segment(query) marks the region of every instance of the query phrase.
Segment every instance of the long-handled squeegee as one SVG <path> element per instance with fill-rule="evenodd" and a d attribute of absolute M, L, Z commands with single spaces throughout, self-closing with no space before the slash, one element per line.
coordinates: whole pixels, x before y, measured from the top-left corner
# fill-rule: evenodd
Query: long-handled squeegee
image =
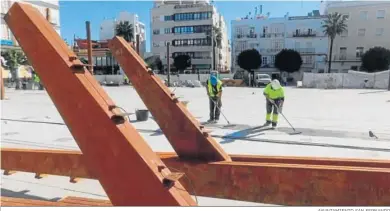
<path fill-rule="evenodd" d="M 279 113 L 280 113 L 290 126 L 293 130 L 295 132 L 291 133 L 289 134 L 291 135 L 295 135 L 303 133 L 301 132 L 296 130 L 293 126 L 288 120 L 285 116 L 280 110 L 278 106 L 279 105 L 276 105 L 273 101 L 269 101 L 277 108 L 278 112 Z"/>

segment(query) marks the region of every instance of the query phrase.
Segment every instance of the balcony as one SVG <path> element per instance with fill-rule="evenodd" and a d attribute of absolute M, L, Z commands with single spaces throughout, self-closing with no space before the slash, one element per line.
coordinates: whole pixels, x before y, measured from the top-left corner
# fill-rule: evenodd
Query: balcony
<path fill-rule="evenodd" d="M 347 56 L 345 55 L 341 55 L 343 54 L 339 55 L 339 60 L 346 60 Z"/>
<path fill-rule="evenodd" d="M 274 53 L 275 53 L 275 54 L 280 52 L 282 49 L 271 49 L 259 48 L 261 49 L 257 49 L 260 54 L 269 53 L 269 54 Z"/>
<path fill-rule="evenodd" d="M 317 33 L 315 32 L 305 32 L 307 33 L 303 32 L 299 33 L 294 32 L 292 35 L 292 37 L 316 37 L 317 35 Z"/>
<path fill-rule="evenodd" d="M 236 35 L 237 40 L 238 39 L 249 38 L 257 38 L 257 34 L 245 34 L 247 35 L 238 34 L 240 35 Z"/>
<path fill-rule="evenodd" d="M 284 33 L 263 33 L 258 36 L 261 38 L 280 38 L 284 37 Z"/>
<path fill-rule="evenodd" d="M 314 54 L 315 52 L 315 48 L 295 48 L 294 50 L 300 53 L 301 54 Z"/>

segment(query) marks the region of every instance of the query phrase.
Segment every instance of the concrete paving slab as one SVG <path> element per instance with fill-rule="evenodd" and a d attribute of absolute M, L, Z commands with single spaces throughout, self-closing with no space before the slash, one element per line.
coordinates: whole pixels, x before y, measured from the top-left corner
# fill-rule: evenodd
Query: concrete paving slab
<path fill-rule="evenodd" d="M 224 90 L 222 111 L 234 127 L 223 127 L 228 124 L 222 117 L 217 125 L 205 127 L 210 129 L 211 133 L 227 152 L 233 154 L 244 154 L 290 156 L 299 156 L 390 159 L 390 114 L 389 109 L 390 92 L 371 92 L 363 95 L 368 90 L 326 90 L 286 88 L 286 101 L 283 111 L 288 119 L 301 134 L 297 135 L 290 135 L 291 129 L 282 116 L 277 130 L 253 130 L 252 128 L 263 124 L 265 117 L 265 100 L 262 94 L 263 88 L 228 88 Z M 8 147 L 50 149 L 79 149 L 73 138 L 46 92 L 42 91 L 17 91 L 7 89 L 6 93 L 8 100 L 2 101 L 1 142 L 1 147 Z M 99 183 L 93 180 L 84 180 L 76 184 L 69 183 L 68 178 L 52 176 L 39 180 L 34 179 L 32 174 L 24 173 L 20 173 L 10 176 L 2 176 L 2 194 L 29 194 L 35 197 L 42 197 L 49 200 L 69 195 L 96 198 L 105 198 L 106 196 Z M 174 92 L 183 100 L 189 101 L 188 108 L 195 117 L 202 123 L 208 120 L 208 101 L 204 88 L 177 88 Z M 172 152 L 173 150 L 166 138 L 152 118 L 144 122 L 136 122 L 134 114 L 130 118 L 132 123 L 138 130 L 153 150 L 161 152 Z M 146 108 L 142 101 L 132 87 L 104 87 L 116 103 L 128 112 Z M 200 197 L 200 204 L 206 206 L 212 205 L 241 206 L 256 206 L 260 204 L 226 200 L 222 200 Z M 367 135 L 371 129 L 379 139 L 372 138 Z"/>

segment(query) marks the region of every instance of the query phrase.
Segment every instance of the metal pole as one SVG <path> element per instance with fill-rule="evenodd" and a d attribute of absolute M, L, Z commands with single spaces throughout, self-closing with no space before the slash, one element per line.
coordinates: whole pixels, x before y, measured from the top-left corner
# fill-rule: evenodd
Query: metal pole
<path fill-rule="evenodd" d="M 136 36 L 136 51 L 139 56 L 140 54 L 140 42 L 139 44 L 140 40 L 140 36 L 138 33 Z"/>
<path fill-rule="evenodd" d="M 92 53 L 92 44 L 91 39 L 90 22 L 88 21 L 86 21 L 86 25 L 87 39 L 87 43 L 88 59 L 88 63 L 90 66 L 88 68 L 91 73 L 92 74 L 93 74 Z"/>
<path fill-rule="evenodd" d="M 170 42 L 167 42 L 167 75 L 168 83 L 168 87 L 170 87 L 170 52 L 169 45 L 170 47 Z"/>

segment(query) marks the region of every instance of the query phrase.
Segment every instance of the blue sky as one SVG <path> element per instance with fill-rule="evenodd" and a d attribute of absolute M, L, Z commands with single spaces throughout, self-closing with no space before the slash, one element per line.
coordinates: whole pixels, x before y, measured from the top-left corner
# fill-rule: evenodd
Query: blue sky
<path fill-rule="evenodd" d="M 145 23 L 147 30 L 147 51 L 150 51 L 150 10 L 153 5 L 153 1 L 60 1 L 60 11 L 61 35 L 70 44 L 73 39 L 74 34 L 81 38 L 86 38 L 85 21 L 91 21 L 92 39 L 99 39 L 99 28 L 101 21 L 105 18 L 113 18 L 117 17 L 120 11 L 125 11 L 138 14 L 141 22 Z M 280 17 L 289 12 L 290 16 L 294 16 L 305 15 L 315 9 L 319 9 L 320 1 L 316 1 L 232 1 L 214 1 L 218 11 L 223 15 L 228 26 L 228 37 L 230 38 L 230 22 L 238 17 L 243 17 L 250 12 L 254 13 L 256 6 L 263 5 L 263 14 L 270 12 L 271 17 Z"/>

